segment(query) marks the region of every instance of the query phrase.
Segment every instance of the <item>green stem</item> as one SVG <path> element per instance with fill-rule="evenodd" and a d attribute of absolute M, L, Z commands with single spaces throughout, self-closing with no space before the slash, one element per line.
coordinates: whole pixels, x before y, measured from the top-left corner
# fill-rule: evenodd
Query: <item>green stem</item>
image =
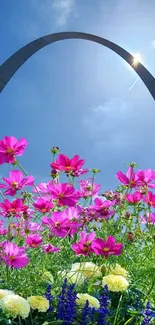
<path fill-rule="evenodd" d="M 24 169 L 18 161 L 16 161 L 16 163 L 17 165 L 26 176 L 30 176 L 29 175 Z M 39 191 L 38 190 L 36 185 L 35 184 L 34 182 L 34 186 L 40 198 L 41 197 L 42 197 Z"/>
<path fill-rule="evenodd" d="M 121 295 L 119 300 L 117 308 L 115 317 L 113 325 L 117 324 L 116 323 L 119 310 L 122 299 L 123 295 Z"/>

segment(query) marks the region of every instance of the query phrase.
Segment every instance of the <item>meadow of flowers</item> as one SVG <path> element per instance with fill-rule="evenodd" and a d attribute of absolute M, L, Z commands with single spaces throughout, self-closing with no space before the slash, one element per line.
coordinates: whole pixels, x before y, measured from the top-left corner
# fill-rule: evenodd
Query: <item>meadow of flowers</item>
<path fill-rule="evenodd" d="M 0 141 L 0 165 L 9 164 L 11 172 L 0 180 L 0 320 L 0 324 L 51 325 L 49 324 L 76 325 L 140 325 L 155 324 L 155 193 L 155 171 L 150 169 L 140 170 L 135 163 L 130 163 L 126 173 L 119 171 L 115 174 L 118 181 L 118 187 L 114 190 L 109 189 L 103 193 L 100 185 L 96 183 L 95 177 L 99 170 L 84 168 L 84 160 L 77 155 L 71 159 L 60 153 L 58 147 L 54 147 L 50 150 L 51 154 L 50 174 L 48 182 L 37 184 L 33 176 L 28 175 L 17 158 L 23 154 L 28 143 L 24 138 L 17 140 L 14 136 L 6 137 Z"/>

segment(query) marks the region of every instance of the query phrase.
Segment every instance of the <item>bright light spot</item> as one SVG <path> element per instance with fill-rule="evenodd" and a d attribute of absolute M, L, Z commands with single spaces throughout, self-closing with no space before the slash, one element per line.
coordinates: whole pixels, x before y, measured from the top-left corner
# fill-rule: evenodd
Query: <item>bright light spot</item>
<path fill-rule="evenodd" d="M 139 63 L 142 63 L 142 59 L 140 54 L 138 53 L 134 55 L 134 58 L 132 64 L 135 68 Z"/>

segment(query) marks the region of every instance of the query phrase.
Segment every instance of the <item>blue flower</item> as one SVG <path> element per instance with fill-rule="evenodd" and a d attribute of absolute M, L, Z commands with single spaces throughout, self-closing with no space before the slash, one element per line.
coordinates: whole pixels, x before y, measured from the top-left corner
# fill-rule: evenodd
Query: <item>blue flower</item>
<path fill-rule="evenodd" d="M 97 312 L 98 312 L 98 318 L 97 325 L 108 325 L 107 320 L 107 318 L 109 314 L 109 309 L 108 307 L 109 303 L 108 288 L 106 284 L 104 287 L 104 290 L 102 296 L 100 298 L 100 307 Z"/>
<path fill-rule="evenodd" d="M 143 317 L 144 317 L 142 322 L 141 325 L 152 325 L 152 318 L 155 318 L 155 314 L 151 309 L 151 303 L 148 301 L 146 305 L 146 308 L 144 312 L 142 313 Z"/>
<path fill-rule="evenodd" d="M 44 295 L 44 296 L 49 302 L 49 306 L 50 304 L 48 311 L 51 311 L 49 312 L 53 311 L 53 307 L 52 304 L 53 300 L 53 296 L 51 294 L 51 287 L 50 283 L 47 287 L 46 291 Z"/>
<path fill-rule="evenodd" d="M 89 301 L 87 300 L 82 312 L 82 319 L 80 325 L 87 325 L 89 320 L 90 307 L 89 306 Z"/>
<path fill-rule="evenodd" d="M 75 285 L 73 284 L 67 286 L 67 279 L 65 279 L 63 284 L 62 287 L 61 293 L 59 297 L 57 312 L 57 318 L 58 320 L 62 320 L 65 321 L 61 324 L 70 325 L 73 323 L 73 322 L 76 316 L 76 302 L 77 294 L 75 290 Z"/>

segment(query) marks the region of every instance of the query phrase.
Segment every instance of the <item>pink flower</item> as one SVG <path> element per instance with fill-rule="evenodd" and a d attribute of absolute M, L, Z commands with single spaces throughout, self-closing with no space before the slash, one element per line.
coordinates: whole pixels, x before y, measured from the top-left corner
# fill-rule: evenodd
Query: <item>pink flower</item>
<path fill-rule="evenodd" d="M 5 235 L 9 232 L 8 231 L 5 227 L 4 229 L 4 223 L 1 219 L 0 222 L 0 235 Z"/>
<path fill-rule="evenodd" d="M 155 207 L 155 194 L 151 193 L 153 192 L 148 192 L 145 198 L 144 196 L 143 199 L 149 206 Z"/>
<path fill-rule="evenodd" d="M 70 228 L 69 234 L 72 235 L 75 233 L 77 233 L 77 231 L 82 225 L 82 223 L 80 219 L 79 212 L 77 209 L 78 208 L 73 207 L 69 207 L 64 211 L 63 212 L 66 216 L 67 217 L 69 222 Z"/>
<path fill-rule="evenodd" d="M 46 182 L 48 183 L 43 183 L 37 184 L 39 185 L 35 187 L 37 188 L 33 188 L 33 192 L 35 192 L 36 194 L 37 191 L 41 193 L 42 195 L 46 195 L 49 194 L 48 187 L 51 182 Z"/>
<path fill-rule="evenodd" d="M 107 241 L 102 241 L 104 240 L 100 238 L 96 238 L 93 243 L 92 245 L 93 251 L 94 251 L 96 255 L 104 255 L 105 259 L 106 258 L 111 254 L 116 255 L 120 255 L 123 248 L 123 244 L 119 243 L 120 244 L 116 244 L 116 241 L 114 237 L 110 236 L 108 236 L 106 240 Z"/>
<path fill-rule="evenodd" d="M 93 243 L 96 236 L 94 232 L 92 232 L 87 235 L 85 231 L 82 231 L 80 234 L 80 238 L 79 242 L 75 244 L 76 243 L 72 244 L 72 249 L 75 251 L 76 255 L 80 255 L 89 256 L 91 252 L 92 253 L 94 252 L 93 247 Z"/>
<path fill-rule="evenodd" d="M 60 154 L 57 159 L 56 162 L 51 163 L 50 165 L 52 168 L 53 169 L 59 171 L 64 171 L 68 173 L 69 172 L 75 172 L 79 170 L 84 164 L 84 160 L 80 160 L 78 155 L 76 155 L 71 159 L 70 159 L 66 156 L 64 154 Z"/>
<path fill-rule="evenodd" d="M 98 198 L 97 197 L 94 201 L 95 205 L 94 207 L 98 213 L 97 215 L 96 213 L 96 218 L 104 218 L 108 219 L 110 216 L 114 215 L 115 211 L 114 210 L 110 210 L 110 209 L 116 202 L 116 200 L 112 201 L 108 200 L 103 201 L 102 199 Z"/>
<path fill-rule="evenodd" d="M 135 204 L 140 202 L 142 198 L 142 194 L 140 192 L 136 191 L 135 193 L 131 194 L 127 193 L 125 198 L 127 199 L 125 200 L 132 204 Z"/>
<path fill-rule="evenodd" d="M 42 251 L 45 253 L 54 253 L 60 251 L 60 248 L 52 246 L 51 244 L 46 244 L 42 246 Z"/>
<path fill-rule="evenodd" d="M 50 230 L 54 235 L 58 237 L 62 237 L 62 238 L 68 235 L 69 235 L 71 224 L 68 219 L 67 215 L 63 212 L 54 212 L 50 218 L 47 217 L 43 217 L 42 219 L 42 223 L 48 225 L 50 229 Z"/>
<path fill-rule="evenodd" d="M 99 191 L 101 186 L 97 184 L 91 182 L 93 181 L 90 179 L 87 180 L 81 180 L 80 183 L 80 190 L 82 197 L 95 196 Z"/>
<path fill-rule="evenodd" d="M 0 207 L 2 210 L 1 212 L 0 210 L 0 214 L 4 216 L 5 217 L 9 217 L 11 215 L 17 215 L 17 217 L 18 217 L 22 216 L 20 215 L 27 211 L 28 207 L 29 206 L 24 205 L 22 199 L 20 199 L 18 198 L 11 202 L 10 201 L 6 199 L 1 203 L 0 202 Z"/>
<path fill-rule="evenodd" d="M 155 213 L 150 212 L 150 214 L 148 211 L 148 214 L 147 212 L 145 216 L 140 216 L 139 218 L 141 222 L 141 223 L 145 224 L 150 223 L 155 223 Z"/>
<path fill-rule="evenodd" d="M 33 205 L 36 209 L 42 213 L 46 213 L 50 212 L 50 211 L 54 206 L 54 204 L 48 200 L 44 198 L 38 198 L 34 204 L 33 202 Z"/>
<path fill-rule="evenodd" d="M 129 187 L 129 188 L 133 188 L 137 186 L 138 184 L 139 177 L 138 177 L 137 173 L 134 173 L 133 167 L 129 167 L 127 171 L 126 175 L 124 174 L 120 171 L 116 173 L 116 175 L 117 179 L 125 185 Z"/>
<path fill-rule="evenodd" d="M 23 154 L 24 150 L 28 143 L 26 140 L 27 139 L 22 138 L 18 141 L 15 137 L 11 136 L 9 137 L 5 136 L 3 140 L 0 140 L 0 164 L 6 163 L 10 163 L 11 164 L 15 162 L 15 154 L 16 156 L 20 156 Z"/>
<path fill-rule="evenodd" d="M 59 183 L 60 184 L 51 185 L 50 183 L 49 187 L 49 191 L 51 195 L 52 198 L 58 200 L 58 204 L 59 206 L 63 206 L 65 205 L 70 207 L 75 205 L 77 202 L 79 198 L 79 195 L 77 191 L 75 191 L 74 187 L 70 184 L 69 183 L 65 184 Z"/>
<path fill-rule="evenodd" d="M 2 188 L 6 189 L 4 193 L 6 195 L 14 196 L 16 194 L 17 190 L 24 190 L 24 187 L 27 186 L 33 185 L 34 181 L 34 180 L 33 176 L 26 176 L 28 177 L 24 178 L 22 172 L 18 170 L 14 170 L 9 172 L 10 178 L 3 178 L 3 179 L 6 184 L 0 184 L 0 188 Z"/>
<path fill-rule="evenodd" d="M 43 241 L 41 237 L 42 236 L 35 234 L 37 235 L 29 235 L 26 239 L 25 241 L 29 247 L 34 248 L 38 247 L 42 242 Z"/>
<path fill-rule="evenodd" d="M 26 247 L 20 247 L 18 246 L 14 243 L 5 241 L 4 243 L 3 241 L 2 247 L 3 251 L 2 252 L 2 258 L 5 262 L 5 263 L 11 267 L 18 268 L 22 268 L 26 266 L 29 262 L 29 260 L 26 255 L 25 252 Z"/>
<path fill-rule="evenodd" d="M 155 183 L 152 183 L 152 180 L 155 180 L 155 171 L 152 171 L 152 170 L 148 168 L 149 169 L 143 170 L 145 171 L 139 170 L 138 169 L 137 175 L 139 179 L 139 185 L 142 186 L 148 186 L 150 188 L 155 188 Z"/>
<path fill-rule="evenodd" d="M 41 224 L 35 222 L 31 222 L 26 219 L 21 219 L 21 222 L 19 223 L 15 223 L 10 225 L 12 230 L 14 230 L 14 233 L 16 236 L 19 232 L 20 234 L 20 236 L 24 236 L 28 234 L 33 234 L 38 233 L 38 232 L 43 230 L 43 226 L 42 228 Z"/>
<path fill-rule="evenodd" d="M 86 168 L 82 169 L 81 169 L 74 171 L 72 171 L 71 174 L 73 177 L 79 177 L 84 174 L 86 174 L 89 170 Z"/>

